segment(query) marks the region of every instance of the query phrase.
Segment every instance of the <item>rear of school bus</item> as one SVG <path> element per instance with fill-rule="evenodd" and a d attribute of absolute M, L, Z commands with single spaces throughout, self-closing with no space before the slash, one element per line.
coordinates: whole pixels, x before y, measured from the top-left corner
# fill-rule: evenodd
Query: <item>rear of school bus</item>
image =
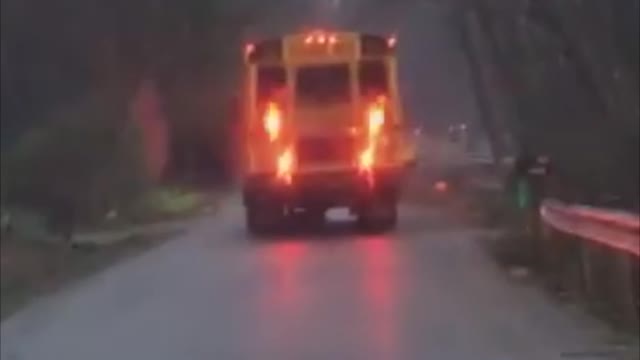
<path fill-rule="evenodd" d="M 397 219 L 397 198 L 408 158 L 406 130 L 401 113 L 396 72 L 395 38 L 355 33 L 312 32 L 292 35 L 248 45 L 246 51 L 246 161 L 243 187 L 248 229 L 253 232 L 262 233 L 281 227 L 287 218 L 303 216 L 312 219 L 323 219 L 327 209 L 346 206 L 355 214 L 364 229 L 383 231 L 394 227 Z"/>

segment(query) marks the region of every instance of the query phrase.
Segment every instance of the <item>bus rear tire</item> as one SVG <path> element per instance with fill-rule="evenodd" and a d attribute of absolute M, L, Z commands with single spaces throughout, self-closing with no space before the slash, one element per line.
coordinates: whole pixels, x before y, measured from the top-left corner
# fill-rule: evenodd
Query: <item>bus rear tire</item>
<path fill-rule="evenodd" d="M 384 233 L 392 230 L 396 228 L 398 220 L 398 206 L 396 200 L 383 200 L 370 203 L 364 206 L 359 210 L 357 222 L 359 229 L 367 233 Z"/>
<path fill-rule="evenodd" d="M 257 203 L 253 202 L 246 205 L 245 208 L 245 212 L 246 226 L 249 233 L 259 236 L 270 235 L 276 233 L 280 228 L 284 222 L 284 211 L 282 207 L 277 204 Z"/>

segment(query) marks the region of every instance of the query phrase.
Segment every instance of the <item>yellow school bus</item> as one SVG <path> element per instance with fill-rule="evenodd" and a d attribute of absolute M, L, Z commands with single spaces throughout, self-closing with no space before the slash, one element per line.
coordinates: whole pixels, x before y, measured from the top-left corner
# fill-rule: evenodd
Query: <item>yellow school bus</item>
<path fill-rule="evenodd" d="M 397 200 L 406 163 L 412 160 L 413 152 L 409 142 L 401 108 L 397 77 L 396 40 L 395 36 L 385 36 L 348 32 L 312 31 L 247 44 L 245 49 L 244 114 L 244 161 L 243 194 L 248 229 L 256 234 L 274 230 L 285 224 L 287 218 L 322 220 L 327 209 L 347 206 L 358 218 L 358 222 L 366 230 L 385 231 L 394 227 L 397 219 Z"/>

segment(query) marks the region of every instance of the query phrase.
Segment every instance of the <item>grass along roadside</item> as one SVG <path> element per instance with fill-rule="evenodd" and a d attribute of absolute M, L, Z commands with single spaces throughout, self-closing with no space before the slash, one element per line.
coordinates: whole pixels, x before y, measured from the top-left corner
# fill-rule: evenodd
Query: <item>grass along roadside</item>
<path fill-rule="evenodd" d="M 136 255 L 178 234 L 186 228 L 193 219 L 202 214 L 214 212 L 217 201 L 217 195 L 177 189 L 157 189 L 150 193 L 136 217 L 125 219 L 111 216 L 105 224 L 100 224 L 96 227 L 80 229 L 74 236 L 72 246 L 56 239 L 42 231 L 33 231 L 34 229 L 15 229 L 9 234 L 3 234 L 0 244 L 0 317 L 4 319 L 28 304 L 32 299 L 58 290 L 75 281 L 100 271 L 127 257 Z"/>
<path fill-rule="evenodd" d="M 105 214 L 104 219 L 99 223 L 79 228 L 76 232 L 80 235 L 90 233 L 128 230 L 135 228 L 148 226 L 154 224 L 161 224 L 169 222 L 178 222 L 204 212 L 213 212 L 217 206 L 221 194 L 213 192 L 209 193 L 200 191 L 177 188 L 162 187 L 151 190 L 125 214 L 121 214 L 117 209 L 112 210 Z"/>
<path fill-rule="evenodd" d="M 72 248 L 61 243 L 28 241 L 12 238 L 4 239 L 0 245 L 1 249 L 0 256 L 0 317 L 4 319 L 28 304 L 34 298 L 54 292 L 75 281 L 97 272 L 128 256 L 136 255 L 168 238 L 173 234 L 165 234 L 151 237 L 141 236 L 134 236 L 123 241 L 97 246 L 85 246 L 77 248 Z"/>

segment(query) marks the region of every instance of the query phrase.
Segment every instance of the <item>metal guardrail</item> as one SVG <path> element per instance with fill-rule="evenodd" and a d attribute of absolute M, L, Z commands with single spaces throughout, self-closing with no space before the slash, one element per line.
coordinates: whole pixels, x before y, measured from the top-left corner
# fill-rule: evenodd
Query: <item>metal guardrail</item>
<path fill-rule="evenodd" d="M 638 332 L 640 317 L 639 259 L 640 255 L 640 218 L 638 214 L 611 209 L 569 204 L 550 199 L 544 201 L 539 209 L 540 219 L 543 230 L 538 240 L 542 270 L 548 284 L 571 293 L 582 295 L 596 312 L 608 318 L 613 322 Z"/>
<path fill-rule="evenodd" d="M 553 199 L 545 199 L 537 210 L 538 216 L 531 217 L 530 211 L 514 213 L 512 205 L 505 203 L 503 209 L 505 215 L 503 224 L 508 231 L 498 246 L 503 260 L 531 265 L 541 277 L 548 288 L 555 292 L 583 300 L 590 310 L 614 324 L 637 333 L 640 326 L 640 290 L 638 286 L 640 273 L 640 214 L 605 208 L 566 203 Z M 475 165 L 486 163 L 485 157 L 468 155 L 468 164 L 474 166 L 473 174 L 466 178 L 466 184 L 471 190 L 490 195 L 493 201 L 504 193 L 504 184 L 495 168 L 485 173 Z"/>
<path fill-rule="evenodd" d="M 545 200 L 540 209 L 540 214 L 544 222 L 557 230 L 583 239 L 597 242 L 618 250 L 640 257 L 640 218 L 639 214 L 633 214 L 610 209 L 597 208 L 586 206 L 565 204 L 556 200 Z"/>

